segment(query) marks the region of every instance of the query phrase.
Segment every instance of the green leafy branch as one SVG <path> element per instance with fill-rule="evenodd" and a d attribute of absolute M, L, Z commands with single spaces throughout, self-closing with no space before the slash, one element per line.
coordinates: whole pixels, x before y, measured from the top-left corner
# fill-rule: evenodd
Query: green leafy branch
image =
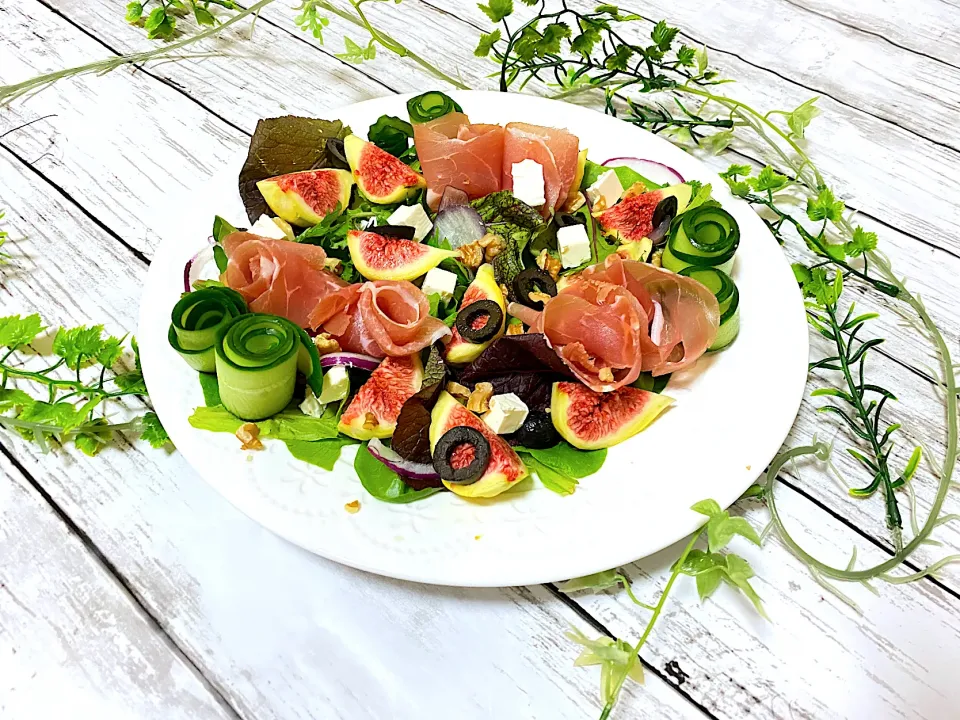
<path fill-rule="evenodd" d="M 71 440 L 85 454 L 93 456 L 119 431 L 138 434 L 157 448 L 170 442 L 155 413 L 149 412 L 118 423 L 108 422 L 108 403 L 129 396 L 142 396 L 146 394 L 136 341 L 132 340 L 135 370 L 117 370 L 124 351 L 125 337 L 105 336 L 103 325 L 58 328 L 53 338 L 51 363 L 41 369 L 27 369 L 27 363 L 35 354 L 30 347 L 46 330 L 39 315 L 17 316 L 0 317 L 0 426 L 17 431 L 24 437 L 34 441 L 46 452 L 52 438 L 61 444 Z M 39 398 L 25 391 L 24 385 L 42 393 Z"/>
<path fill-rule="evenodd" d="M 177 19 L 191 13 L 198 26 L 214 27 L 220 22 L 211 10 L 211 6 L 222 8 L 229 11 L 241 11 L 241 7 L 231 0 L 146 0 L 142 2 L 135 0 L 126 6 L 125 20 L 130 23 L 143 27 L 149 39 L 170 40 L 180 32 L 177 23 Z"/>
<path fill-rule="evenodd" d="M 622 686 L 628 678 L 643 683 L 643 673 L 638 661 L 639 654 L 649 638 L 679 575 L 694 576 L 701 601 L 707 600 L 723 583 L 742 593 L 766 619 L 761 600 L 749 581 L 755 575 L 748 561 L 739 555 L 723 550 L 738 535 L 760 547 L 761 539 L 749 522 L 742 517 L 732 517 L 713 499 L 697 502 L 691 509 L 709 518 L 703 528 L 691 537 L 680 556 L 671 568 L 671 574 L 655 605 L 647 604 L 637 598 L 628 579 L 619 570 L 610 570 L 567 581 L 557 586 L 564 593 L 584 591 L 600 592 L 621 586 L 634 604 L 652 613 L 638 641 L 633 645 L 624 640 L 602 636 L 593 640 L 575 628 L 568 632 L 566 637 L 584 648 L 574 663 L 578 666 L 600 665 L 601 669 L 601 700 L 604 704 L 599 720 L 607 720 L 617 702 Z M 705 540 L 706 550 L 694 547 L 700 540 Z"/>

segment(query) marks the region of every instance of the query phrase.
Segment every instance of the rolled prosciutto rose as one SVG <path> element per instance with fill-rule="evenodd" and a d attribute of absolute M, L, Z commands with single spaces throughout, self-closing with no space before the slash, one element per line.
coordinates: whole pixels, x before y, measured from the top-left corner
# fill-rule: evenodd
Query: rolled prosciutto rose
<path fill-rule="evenodd" d="M 719 306 L 712 292 L 696 281 L 647 264 L 626 260 L 612 254 L 605 262 L 588 268 L 562 288 L 539 312 L 511 303 L 510 312 L 529 325 L 534 332 L 542 332 L 562 360 L 581 381 L 595 391 L 608 392 L 634 382 L 643 370 L 659 375 L 676 372 L 694 364 L 714 340 L 719 326 Z"/>
<path fill-rule="evenodd" d="M 442 321 L 429 315 L 429 301 L 420 289 L 407 281 L 373 281 L 347 286 L 323 299 L 310 316 L 310 326 L 328 333 L 337 339 L 343 350 L 377 357 L 410 355 L 449 335 L 450 331 Z"/>
<path fill-rule="evenodd" d="M 220 278 L 223 283 L 242 294 L 251 310 L 285 317 L 301 327 L 309 327 L 308 317 L 322 299 L 347 285 L 343 280 L 324 269 L 326 254 L 320 247 L 283 240 L 267 239 L 248 232 L 233 232 L 224 239 L 222 244 L 228 258 L 228 266 Z"/>

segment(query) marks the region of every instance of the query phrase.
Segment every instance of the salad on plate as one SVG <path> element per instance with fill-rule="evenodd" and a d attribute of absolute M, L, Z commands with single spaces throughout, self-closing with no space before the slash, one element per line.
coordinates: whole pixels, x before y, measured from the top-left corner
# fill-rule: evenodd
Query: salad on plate
<path fill-rule="evenodd" d="M 294 457 L 331 471 L 345 445 L 362 443 L 353 467 L 371 495 L 387 502 L 410 502 L 447 490 L 466 498 L 490 498 L 538 482 L 563 495 L 602 466 L 607 449 L 640 433 L 675 402 L 663 393 L 671 374 L 692 367 L 702 355 L 730 346 L 739 330 L 739 295 L 731 274 L 739 241 L 738 222 L 711 197 L 712 189 L 652 160 L 632 157 L 592 158 L 569 131 L 517 121 L 503 125 L 472 122 L 453 99 L 434 90 L 407 101 L 408 119 L 383 115 L 361 137 L 341 122 L 288 116 L 259 121 L 239 178 L 239 191 L 248 215 L 246 229 L 216 216 L 210 243 L 184 267 L 184 293 L 172 310 L 168 342 L 199 376 L 205 402 L 189 419 L 194 428 L 237 434 L 239 450 L 261 450 L 265 438 L 284 442 Z"/>

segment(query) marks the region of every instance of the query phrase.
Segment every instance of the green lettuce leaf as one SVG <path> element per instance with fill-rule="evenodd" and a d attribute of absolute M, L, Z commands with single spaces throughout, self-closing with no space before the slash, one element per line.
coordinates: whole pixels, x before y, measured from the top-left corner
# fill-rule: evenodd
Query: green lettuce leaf
<path fill-rule="evenodd" d="M 421 490 L 415 490 L 404 482 L 402 478 L 383 464 L 369 452 L 365 444 L 358 451 L 353 465 L 364 488 L 372 495 L 378 499 L 386 502 L 399 504 L 412 502 L 428 497 L 441 491 L 441 488 L 428 488 Z"/>
<path fill-rule="evenodd" d="M 338 437 L 336 408 L 328 408 L 321 419 L 305 415 L 294 407 L 290 407 L 273 417 L 256 422 L 260 430 L 260 437 L 272 437 L 280 440 L 311 441 L 332 439 Z M 219 404 L 214 407 L 197 407 L 188 420 L 192 427 L 208 431 L 234 433 L 245 421 L 233 415 Z"/>
<path fill-rule="evenodd" d="M 343 447 L 359 442 L 349 437 L 342 437 L 314 441 L 288 440 L 284 441 L 291 455 L 297 459 L 317 466 L 328 471 L 332 471 L 336 462 L 339 458 Z"/>

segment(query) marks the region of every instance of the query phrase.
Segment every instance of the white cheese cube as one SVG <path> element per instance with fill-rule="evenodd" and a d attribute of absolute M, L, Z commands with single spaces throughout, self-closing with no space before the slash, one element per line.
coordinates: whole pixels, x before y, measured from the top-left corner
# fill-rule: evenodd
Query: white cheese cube
<path fill-rule="evenodd" d="M 529 412 L 528 408 L 515 393 L 495 395 L 489 399 L 490 410 L 483 417 L 486 424 L 496 433 L 501 435 L 515 432 L 522 426 Z"/>
<path fill-rule="evenodd" d="M 309 386 L 306 389 L 304 401 L 299 406 L 301 411 L 306 415 L 317 418 L 322 417 L 325 408 L 324 404 L 320 403 Z"/>
<path fill-rule="evenodd" d="M 370 217 L 360 222 L 360 229 L 365 231 L 377 225 L 377 217 Z"/>
<path fill-rule="evenodd" d="M 624 191 L 618 176 L 614 170 L 609 170 L 601 174 L 598 178 L 586 191 L 586 197 L 594 210 L 602 210 L 610 208 L 619 201 Z"/>
<path fill-rule="evenodd" d="M 581 265 L 591 259 L 591 250 L 588 236 L 584 226 L 577 224 L 559 228 L 557 232 L 557 239 L 563 268 L 573 268 Z"/>
<path fill-rule="evenodd" d="M 433 224 L 428 216 L 424 211 L 420 204 L 406 206 L 402 206 L 396 209 L 388 218 L 388 223 L 392 225 L 409 226 L 415 229 L 414 236 L 414 240 L 419 242 L 425 238 L 432 228 Z"/>
<path fill-rule="evenodd" d="M 349 378 L 346 367 L 340 365 L 336 365 L 329 368 L 324 374 L 321 394 L 318 399 L 320 403 L 328 403 L 340 401 L 349 396 L 350 386 Z"/>
<path fill-rule="evenodd" d="M 434 268 L 427 272 L 424 278 L 421 289 L 424 295 L 428 296 L 433 293 L 438 293 L 443 301 L 449 301 L 453 296 L 456 287 L 457 277 L 455 273 L 438 268 Z"/>
<path fill-rule="evenodd" d="M 264 214 L 253 224 L 249 231 L 251 233 L 268 239 L 283 240 L 287 238 L 282 229 L 275 223 L 273 219 Z"/>
<path fill-rule="evenodd" d="M 526 159 L 518 163 L 512 164 L 513 192 L 515 197 L 530 206 L 536 208 L 546 204 L 545 189 L 542 165 L 532 160 Z"/>

